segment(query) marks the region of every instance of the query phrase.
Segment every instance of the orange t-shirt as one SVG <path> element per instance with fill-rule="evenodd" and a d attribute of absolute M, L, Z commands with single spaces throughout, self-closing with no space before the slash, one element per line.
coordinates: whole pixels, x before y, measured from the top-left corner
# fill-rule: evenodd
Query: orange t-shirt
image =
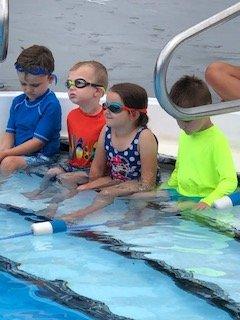
<path fill-rule="evenodd" d="M 77 109 L 73 109 L 68 115 L 67 119 L 67 123 L 69 139 L 69 164 L 73 166 L 73 167 L 82 168 L 90 167 L 91 163 L 93 159 L 99 135 L 102 129 L 105 124 L 105 119 L 103 109 L 97 114 L 93 115 L 88 114 L 83 111 L 78 107 Z"/>

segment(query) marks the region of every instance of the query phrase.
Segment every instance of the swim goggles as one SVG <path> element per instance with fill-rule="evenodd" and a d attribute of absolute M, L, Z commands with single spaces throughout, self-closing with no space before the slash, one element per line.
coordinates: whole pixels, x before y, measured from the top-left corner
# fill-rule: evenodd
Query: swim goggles
<path fill-rule="evenodd" d="M 28 68 L 24 67 L 17 63 L 14 64 L 16 70 L 19 72 L 30 73 L 28 74 L 37 75 L 51 75 L 51 73 L 46 69 L 42 67 L 36 66 L 30 67 Z"/>
<path fill-rule="evenodd" d="M 24 67 L 17 63 L 14 64 L 16 70 L 19 72 L 22 72 L 26 74 L 29 74 L 37 76 L 45 75 L 52 76 L 54 79 L 56 85 L 57 83 L 57 76 L 54 74 L 53 74 L 46 69 L 42 67 L 36 66 L 31 67 L 27 68 Z"/>
<path fill-rule="evenodd" d="M 73 86 L 75 86 L 77 88 L 85 88 L 87 86 L 97 87 L 101 87 L 105 90 L 103 86 L 99 84 L 96 84 L 88 82 L 85 80 L 81 78 L 73 80 L 68 79 L 65 84 L 68 89 L 69 89 Z"/>
<path fill-rule="evenodd" d="M 137 111 L 141 113 L 147 113 L 147 112 L 146 108 L 140 109 L 138 109 L 130 108 L 126 106 L 119 102 L 110 102 L 106 101 L 106 102 L 102 104 L 103 109 L 106 110 L 110 110 L 111 112 L 116 114 L 122 112 L 120 111 L 126 110 L 130 112 L 135 111 Z"/>

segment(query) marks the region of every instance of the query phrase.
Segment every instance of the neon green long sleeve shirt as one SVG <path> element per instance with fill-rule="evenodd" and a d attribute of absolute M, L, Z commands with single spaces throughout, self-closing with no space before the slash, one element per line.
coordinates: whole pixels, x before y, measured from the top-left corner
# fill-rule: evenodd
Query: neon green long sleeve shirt
<path fill-rule="evenodd" d="M 218 127 L 213 126 L 205 130 L 189 135 L 187 135 L 183 130 L 180 135 L 178 153 L 175 169 L 168 181 L 168 187 L 176 189 L 180 194 L 187 196 L 203 197 L 202 201 L 210 205 L 216 200 L 235 191 L 237 184 L 237 177 L 229 145 L 227 139 Z"/>

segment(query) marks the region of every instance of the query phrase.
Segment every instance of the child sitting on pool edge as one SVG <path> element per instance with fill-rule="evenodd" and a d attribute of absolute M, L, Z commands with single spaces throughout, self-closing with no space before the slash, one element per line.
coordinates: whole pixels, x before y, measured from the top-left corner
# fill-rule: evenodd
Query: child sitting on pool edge
<path fill-rule="evenodd" d="M 198 119 L 189 121 L 177 120 L 178 125 L 183 130 L 180 134 L 177 159 L 175 169 L 167 183 L 167 188 L 173 188 L 180 194 L 189 197 L 198 197 L 202 199 L 195 205 L 195 209 L 200 210 L 208 208 L 212 205 L 214 201 L 235 191 L 237 184 L 237 177 L 230 148 L 227 140 L 222 131 L 212 123 L 210 117 L 205 117 Z M 184 108 L 197 107 L 197 106 L 211 104 L 212 102 L 211 94 L 206 84 L 201 80 L 193 76 L 184 76 L 175 83 L 172 88 L 170 94 L 170 98 L 175 104 Z"/>
<path fill-rule="evenodd" d="M 99 135 L 105 123 L 104 111 L 100 103 L 100 100 L 108 86 L 108 74 L 106 68 L 99 62 L 91 60 L 89 61 L 81 61 L 74 64 L 69 70 L 66 85 L 68 92 L 69 99 L 74 103 L 76 107 L 70 111 L 67 117 L 67 122 L 69 145 L 69 160 L 48 170 L 41 183 L 40 188 L 29 193 L 25 194 L 28 198 L 35 199 L 44 196 L 45 191 L 52 182 L 53 178 L 57 178 L 67 188 L 62 188 L 51 200 L 48 208 L 40 213 L 44 215 L 44 211 L 49 216 L 54 215 L 60 202 L 75 195 L 77 192 L 76 188 L 80 184 L 88 182 L 88 177 L 91 163 L 94 157 L 96 147 Z"/>
<path fill-rule="evenodd" d="M 168 181 L 164 183 L 156 190 L 152 192 L 145 192 L 131 195 L 128 199 L 138 199 L 168 201 L 170 196 L 185 201 L 189 198 L 192 202 L 181 202 L 178 206 L 178 210 L 191 209 L 202 210 L 210 207 L 214 201 L 235 191 L 237 184 L 237 176 L 228 142 L 221 130 L 212 123 L 210 117 L 205 117 L 198 119 L 189 121 L 177 120 L 179 127 L 183 130 L 180 134 L 178 152 L 175 168 Z M 195 107 L 212 103 L 211 94 L 206 84 L 201 80 L 194 76 L 182 76 L 173 86 L 170 93 L 170 97 L 173 103 L 184 108 Z"/>
<path fill-rule="evenodd" d="M 5 134 L 0 143 L 0 171 L 5 174 L 9 174 L 19 169 L 23 169 L 44 164 L 48 164 L 55 161 L 55 155 L 59 153 L 60 141 L 61 119 L 61 109 L 60 104 L 54 93 L 48 88 L 54 79 L 53 70 L 54 72 L 54 59 L 51 51 L 47 47 L 36 45 L 23 50 L 18 57 L 15 66 L 22 89 L 24 93 L 14 98 L 10 111 L 10 114 Z"/>
<path fill-rule="evenodd" d="M 146 91 L 141 87 L 137 85 L 129 83 L 122 83 L 113 86 L 109 91 L 104 106 L 105 110 L 106 124 L 101 133 L 99 138 L 95 157 L 90 170 L 90 182 L 79 187 L 79 191 L 94 189 L 100 189 L 99 193 L 92 204 L 85 208 L 64 216 L 62 220 L 71 221 L 80 218 L 105 207 L 113 202 L 115 197 L 122 196 L 142 191 L 152 190 L 156 184 L 158 175 L 157 160 L 157 141 L 154 135 L 146 126 L 148 121 L 147 110 L 148 99 Z M 109 175 L 106 175 L 106 164 L 108 164 L 109 171 Z"/>

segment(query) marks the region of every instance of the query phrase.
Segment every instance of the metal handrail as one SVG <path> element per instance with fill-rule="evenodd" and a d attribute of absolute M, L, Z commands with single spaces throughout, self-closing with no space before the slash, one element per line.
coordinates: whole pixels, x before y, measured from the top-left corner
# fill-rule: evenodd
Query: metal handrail
<path fill-rule="evenodd" d="M 0 0 L 0 62 L 2 62 L 6 59 L 8 47 L 8 43 L 9 25 L 9 1 L 7 0 Z"/>
<path fill-rule="evenodd" d="M 238 111 L 240 110 L 240 99 L 237 100 L 202 106 L 191 108 L 183 108 L 176 105 L 170 100 L 167 90 L 166 79 L 166 75 L 170 60 L 176 48 L 186 40 L 191 38 L 204 31 L 214 26 L 232 19 L 240 15 L 240 1 L 238 3 L 232 6 L 186 30 L 177 35 L 170 41 L 167 44 L 161 52 L 157 60 L 154 73 L 154 84 L 155 94 L 161 107 L 174 118 L 184 120 L 191 120 L 202 117 Z"/>

